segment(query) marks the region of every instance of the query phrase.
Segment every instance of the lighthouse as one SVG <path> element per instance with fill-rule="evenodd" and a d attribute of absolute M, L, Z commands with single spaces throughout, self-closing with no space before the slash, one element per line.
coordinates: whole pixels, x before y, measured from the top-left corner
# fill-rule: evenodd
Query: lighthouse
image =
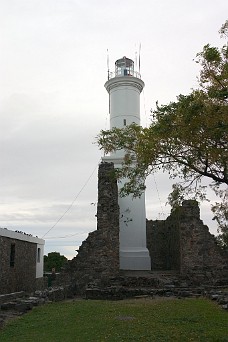
<path fill-rule="evenodd" d="M 127 270 L 151 270 L 151 262 L 149 252 L 146 246 L 146 222 L 145 199 L 145 194 L 143 193 L 140 198 L 134 198 L 131 194 L 125 197 L 119 197 L 118 201 L 120 212 L 120 218 L 119 222 L 120 230 L 119 235 L 120 265 L 120 269 Z M 124 57 L 115 61 L 115 71 L 112 73 L 108 72 L 108 80 L 104 85 L 109 95 L 110 129 L 115 127 L 122 128 L 133 123 L 140 125 L 140 94 L 144 88 L 144 83 L 141 79 L 140 74 L 134 70 L 134 62 L 128 58 Z M 121 168 L 125 154 L 125 150 L 118 150 L 103 158 L 104 162 L 113 162 L 115 168 Z M 117 182 L 119 190 L 127 181 L 127 179 L 122 179 Z"/>

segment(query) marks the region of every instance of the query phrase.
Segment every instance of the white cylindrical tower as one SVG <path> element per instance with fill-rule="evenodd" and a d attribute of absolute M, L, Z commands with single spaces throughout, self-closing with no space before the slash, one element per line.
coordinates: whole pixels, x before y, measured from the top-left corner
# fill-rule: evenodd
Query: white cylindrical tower
<path fill-rule="evenodd" d="M 134 198 L 130 195 L 126 197 L 119 197 L 120 217 L 120 269 L 131 270 L 151 270 L 151 262 L 148 250 L 146 246 L 146 224 L 145 201 L 145 196 L 143 193 L 140 198 Z M 110 128 L 117 127 L 122 128 L 133 123 L 140 125 L 140 94 L 144 86 L 144 82 L 140 79 L 140 74 L 134 71 L 134 62 L 130 59 L 123 57 L 115 62 L 115 73 L 109 73 L 109 78 L 105 85 L 106 90 L 109 94 L 110 124 Z M 115 168 L 121 168 L 125 153 L 122 149 L 121 151 L 116 151 L 109 156 L 103 158 L 104 161 L 114 163 Z M 118 183 L 119 190 L 127 180 L 121 180 Z"/>

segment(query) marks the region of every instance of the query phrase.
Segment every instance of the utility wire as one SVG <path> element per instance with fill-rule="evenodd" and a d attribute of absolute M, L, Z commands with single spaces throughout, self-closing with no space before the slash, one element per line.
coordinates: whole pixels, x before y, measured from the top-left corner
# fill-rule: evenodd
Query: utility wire
<path fill-rule="evenodd" d="M 162 213 L 163 217 L 165 217 L 165 216 L 162 205 L 159 192 L 158 189 L 157 183 L 156 180 L 155 175 L 153 174 L 155 186 L 156 188 L 157 194 L 159 201 Z"/>
<path fill-rule="evenodd" d="M 70 234 L 63 236 L 51 237 L 47 237 L 46 240 L 49 239 L 63 239 L 68 237 L 77 236 L 83 235 L 86 233 L 82 232 L 84 233 L 78 233 Z"/>
<path fill-rule="evenodd" d="M 92 177 L 97 168 L 98 163 L 97 165 L 96 163 L 96 166 L 89 177 L 86 181 L 85 183 L 76 196 L 71 203 L 67 209 L 60 217 L 56 222 L 42 237 L 43 238 L 56 226 L 69 211 L 70 210 L 77 199 L 88 183 Z"/>

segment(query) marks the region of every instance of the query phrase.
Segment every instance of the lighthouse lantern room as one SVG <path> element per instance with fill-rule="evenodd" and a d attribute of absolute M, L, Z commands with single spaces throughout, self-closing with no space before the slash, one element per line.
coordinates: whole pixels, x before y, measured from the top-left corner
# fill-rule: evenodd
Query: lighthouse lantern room
<path fill-rule="evenodd" d="M 115 62 L 115 76 L 121 76 L 125 75 L 125 76 L 129 75 L 133 76 L 134 74 L 134 63 L 131 59 L 124 57 Z"/>

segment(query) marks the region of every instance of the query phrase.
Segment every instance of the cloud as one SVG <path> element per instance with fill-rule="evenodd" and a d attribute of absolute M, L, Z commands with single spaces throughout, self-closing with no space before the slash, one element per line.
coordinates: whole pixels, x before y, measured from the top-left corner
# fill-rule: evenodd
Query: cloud
<path fill-rule="evenodd" d="M 222 0 L 218 6 L 213 0 L 197 1 L 143 1 L 142 5 L 135 0 L 118 1 L 114 3 L 109 1 L 48 0 L 44 1 L 34 0 L 2 0 L 0 4 L 0 31 L 5 33 L 0 35 L 0 73 L 1 77 L 0 106 L 0 155 L 1 159 L 0 168 L 0 225 L 22 230 L 40 237 L 48 231 L 67 209 L 79 192 L 79 197 L 72 208 L 50 233 L 48 237 L 53 237 L 71 234 L 86 234 L 73 238 L 47 240 L 46 249 L 56 248 L 74 256 L 74 244 L 79 245 L 88 232 L 96 228 L 95 208 L 89 204 L 97 201 L 97 178 L 96 167 L 102 154 L 93 142 L 100 129 L 108 128 L 109 121 L 108 110 L 108 95 L 103 85 L 107 79 L 107 49 L 109 49 L 110 69 L 114 69 L 115 60 L 125 55 L 135 60 L 141 42 L 141 71 L 145 86 L 141 99 L 141 110 L 142 124 L 147 125 L 150 120 L 150 109 L 155 106 L 156 99 L 161 105 L 175 99 L 179 93 L 187 93 L 195 86 L 198 67 L 192 60 L 205 43 L 220 44 L 217 31 L 226 18 L 227 2 Z M 148 180 L 147 207 L 149 218 L 157 218 L 163 212 L 168 215 L 168 209 L 165 205 L 171 186 L 170 181 L 157 174 L 154 179 Z"/>

